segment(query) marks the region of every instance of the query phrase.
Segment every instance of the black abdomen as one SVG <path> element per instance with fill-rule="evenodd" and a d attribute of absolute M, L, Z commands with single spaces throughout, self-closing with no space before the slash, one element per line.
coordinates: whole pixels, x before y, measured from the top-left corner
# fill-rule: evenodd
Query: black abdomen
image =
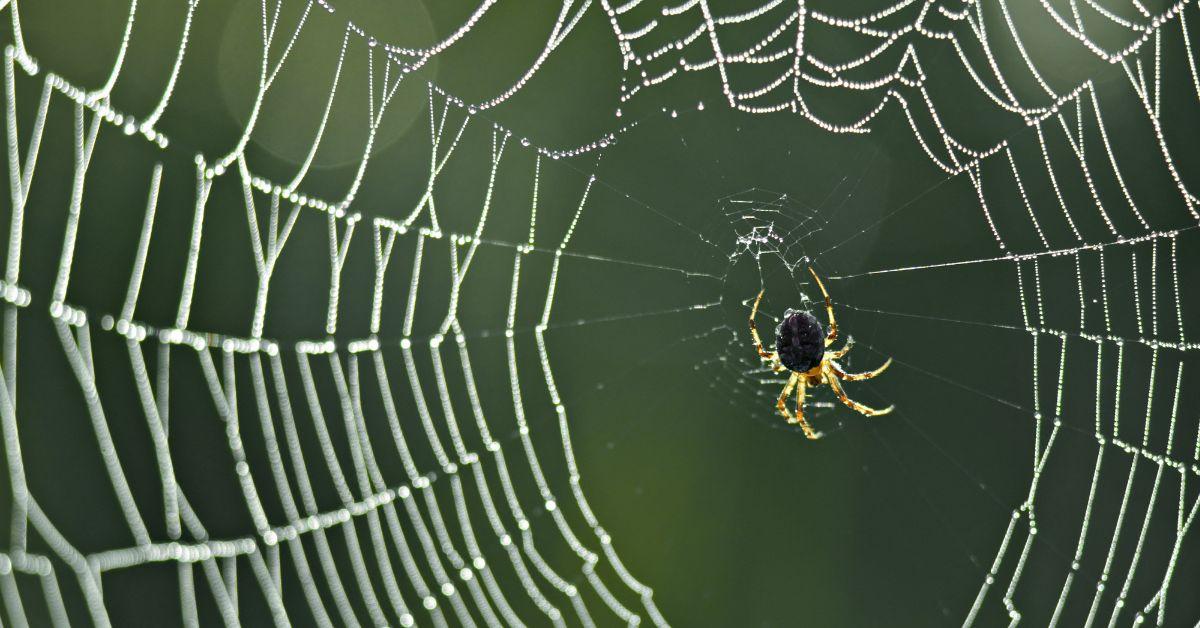
<path fill-rule="evenodd" d="M 805 372 L 819 365 L 824 355 L 824 341 L 825 333 L 820 322 L 812 313 L 805 311 L 796 311 L 788 309 L 776 331 L 776 349 L 781 363 L 791 371 Z"/>

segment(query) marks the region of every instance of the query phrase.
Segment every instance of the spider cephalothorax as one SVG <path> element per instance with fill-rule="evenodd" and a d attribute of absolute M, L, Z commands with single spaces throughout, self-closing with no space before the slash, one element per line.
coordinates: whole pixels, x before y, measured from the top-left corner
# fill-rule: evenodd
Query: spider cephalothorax
<path fill-rule="evenodd" d="M 845 405 L 866 416 L 876 416 L 891 413 L 892 406 L 881 410 L 872 408 L 850 399 L 841 387 L 840 380 L 855 381 L 870 379 L 882 373 L 892 362 L 891 358 L 875 370 L 862 373 L 847 373 L 836 360 L 849 353 L 854 341 L 849 337 L 841 350 L 827 350 L 837 339 L 837 327 L 830 296 L 814 270 L 810 266 L 809 270 L 822 293 L 829 322 L 827 333 L 815 315 L 807 311 L 787 310 L 776 331 L 776 351 L 768 351 L 764 349 L 756 327 L 755 318 L 765 290 L 759 293 L 754 303 L 749 320 L 750 331 L 759 356 L 770 363 L 775 372 L 791 371 L 790 376 L 776 404 L 779 411 L 790 423 L 798 423 L 809 439 L 819 438 L 821 434 L 813 430 L 803 416 L 803 408 L 807 387 L 827 384 Z M 785 402 L 794 389 L 796 393 L 795 414 L 789 412 Z"/>

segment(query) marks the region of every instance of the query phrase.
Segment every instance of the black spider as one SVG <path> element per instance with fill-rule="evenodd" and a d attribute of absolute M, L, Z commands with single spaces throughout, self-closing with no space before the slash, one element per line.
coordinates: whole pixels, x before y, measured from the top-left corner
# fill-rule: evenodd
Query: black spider
<path fill-rule="evenodd" d="M 759 336 L 754 319 L 765 290 L 760 292 L 754 303 L 749 320 L 749 326 L 754 343 L 760 357 L 770 362 L 775 372 L 791 371 L 790 376 L 776 404 L 779 411 L 790 423 L 798 423 L 809 439 L 819 438 L 821 434 L 813 430 L 803 416 L 803 408 L 807 387 L 827 384 L 845 405 L 866 416 L 876 416 L 889 413 L 893 408 L 875 409 L 850 399 L 841 387 L 840 380 L 855 381 L 873 378 L 883 372 L 892 362 L 891 358 L 875 370 L 862 373 L 847 373 L 836 360 L 848 353 L 854 341 L 850 337 L 841 349 L 832 351 L 827 350 L 837 338 L 837 327 L 830 296 L 812 267 L 808 268 L 822 293 L 829 321 L 828 333 L 812 312 L 788 309 L 776 330 L 776 351 L 765 351 Z M 785 403 L 794 388 L 796 392 L 796 409 L 794 414 L 789 412 Z"/>

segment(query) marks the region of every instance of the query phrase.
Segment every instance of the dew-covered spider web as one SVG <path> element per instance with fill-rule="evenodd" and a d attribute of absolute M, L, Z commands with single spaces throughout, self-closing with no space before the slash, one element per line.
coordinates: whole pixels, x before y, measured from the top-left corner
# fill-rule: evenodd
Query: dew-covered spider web
<path fill-rule="evenodd" d="M 11 26 L 3 63 L 9 190 L 0 411 L 6 462 L 9 533 L 0 558 L 0 604 L 8 624 L 582 625 L 804 623 L 820 625 L 1197 625 L 1200 581 L 1200 394 L 1197 328 L 1200 98 L 1197 3 L 1081 0 L 841 3 L 563 0 L 557 7 L 495 0 L 465 6 L 298 0 L 80 3 L 0 1 Z M 819 309 L 809 267 L 826 279 L 854 371 L 895 362 L 879 379 L 845 385 L 851 398 L 897 412 L 870 420 L 847 409 L 826 389 L 811 390 L 804 413 L 825 438 L 812 444 L 773 412 L 782 381 L 754 355 L 745 321 L 756 293 L 766 290 L 759 321 L 766 340 L 786 307 Z"/>

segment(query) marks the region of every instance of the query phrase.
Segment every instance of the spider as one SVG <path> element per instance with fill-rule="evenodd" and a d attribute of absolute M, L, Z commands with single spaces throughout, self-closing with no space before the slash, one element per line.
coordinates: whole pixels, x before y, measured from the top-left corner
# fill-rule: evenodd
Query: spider
<path fill-rule="evenodd" d="M 829 329 L 827 335 L 818 319 L 812 312 L 787 309 L 776 331 L 776 351 L 768 351 L 764 348 L 756 328 L 755 317 L 765 289 L 758 294 L 749 317 L 749 326 L 755 347 L 761 359 L 769 362 L 775 373 L 787 371 L 791 373 L 776 404 L 778 411 L 790 423 L 799 424 L 808 439 L 819 439 L 822 434 L 813 430 L 802 414 L 807 387 L 828 384 L 840 401 L 850 408 L 866 416 L 880 416 L 891 412 L 895 406 L 879 409 L 872 408 L 848 398 L 839 380 L 854 381 L 871 379 L 885 371 L 892 362 L 891 358 L 875 370 L 861 373 L 847 373 L 837 361 L 848 353 L 853 345 L 853 337 L 849 338 L 840 350 L 828 350 L 837 338 L 837 327 L 830 297 L 817 273 L 808 267 L 822 293 L 829 321 Z M 790 414 L 785 402 L 794 389 L 796 393 L 795 415 Z"/>

